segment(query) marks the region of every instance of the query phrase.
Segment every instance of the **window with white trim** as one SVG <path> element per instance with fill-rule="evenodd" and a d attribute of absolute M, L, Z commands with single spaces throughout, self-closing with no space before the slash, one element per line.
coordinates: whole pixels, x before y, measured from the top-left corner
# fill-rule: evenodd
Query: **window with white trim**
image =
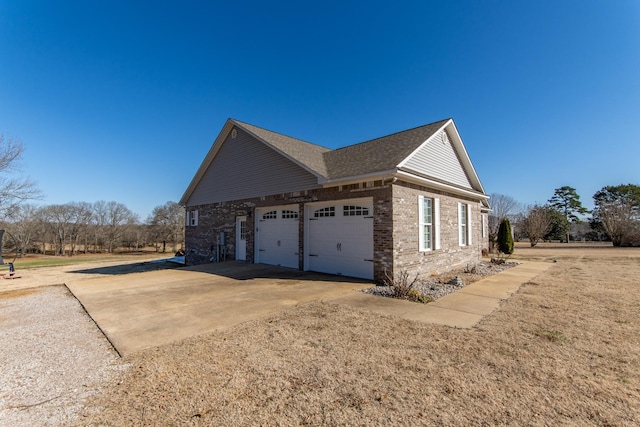
<path fill-rule="evenodd" d="M 198 210 L 192 210 L 187 212 L 187 218 L 186 225 L 189 226 L 197 226 L 198 224 Z"/>
<path fill-rule="evenodd" d="M 482 238 L 486 238 L 486 219 L 487 215 L 483 215 L 485 214 L 481 215 L 481 236 Z"/>
<path fill-rule="evenodd" d="M 471 235 L 471 205 L 463 203 L 458 203 L 459 235 L 459 246 L 470 246 L 472 242 Z"/>
<path fill-rule="evenodd" d="M 439 199 L 426 197 L 422 196 L 418 196 L 419 236 L 419 251 L 429 251 L 440 248 Z"/>

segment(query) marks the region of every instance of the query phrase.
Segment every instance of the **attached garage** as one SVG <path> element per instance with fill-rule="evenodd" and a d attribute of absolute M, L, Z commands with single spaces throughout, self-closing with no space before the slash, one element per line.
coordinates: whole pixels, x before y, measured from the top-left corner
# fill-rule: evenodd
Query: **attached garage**
<path fill-rule="evenodd" d="M 256 258 L 255 262 L 265 264 L 294 268 L 299 268 L 299 209 L 298 205 L 283 206 L 260 208 L 256 208 L 256 225 L 255 236 Z"/>
<path fill-rule="evenodd" d="M 373 202 L 371 198 L 316 203 L 310 203 L 305 206 L 305 249 L 305 270 L 369 279 L 373 279 L 374 275 L 373 250 Z"/>
<path fill-rule="evenodd" d="M 211 262 L 213 249 L 225 251 L 228 259 L 362 278 L 382 283 L 389 277 L 405 272 L 412 275 L 446 271 L 456 265 L 475 264 L 481 260 L 481 251 L 489 246 L 482 225 L 489 208 L 488 200 L 453 120 L 447 119 L 336 149 L 324 147 L 230 118 L 224 125 L 180 201 L 188 213 L 185 232 L 185 261 L 189 265 Z"/>

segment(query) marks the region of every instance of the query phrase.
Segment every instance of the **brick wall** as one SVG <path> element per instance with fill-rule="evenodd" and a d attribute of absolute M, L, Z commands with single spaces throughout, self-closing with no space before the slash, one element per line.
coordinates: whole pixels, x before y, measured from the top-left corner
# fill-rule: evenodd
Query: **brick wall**
<path fill-rule="evenodd" d="M 226 242 L 225 247 L 227 260 L 234 260 L 236 252 L 236 217 L 241 216 L 247 216 L 248 229 L 253 229 L 253 212 L 254 204 L 250 201 L 238 201 L 232 202 L 218 203 L 189 207 L 188 211 L 198 209 L 198 226 L 186 226 L 185 234 L 186 249 L 185 253 L 186 263 L 192 265 L 211 262 L 216 255 L 218 237 L 221 232 L 225 232 Z M 247 235 L 247 261 L 252 263 L 253 255 L 253 246 L 252 242 L 253 234 Z"/>
<path fill-rule="evenodd" d="M 455 267 L 478 263 L 481 258 L 481 250 L 484 246 L 481 236 L 481 222 L 480 203 L 444 193 L 409 184 L 399 182 L 393 185 L 393 273 L 397 274 L 401 271 L 406 270 L 412 275 L 418 273 L 425 276 L 435 273 L 440 273 Z M 423 252 L 419 252 L 418 199 L 419 195 L 440 200 L 440 249 Z M 469 246 L 459 246 L 458 209 L 458 202 L 470 204 L 472 208 L 471 222 L 472 242 Z"/>
<path fill-rule="evenodd" d="M 210 262 L 215 255 L 216 238 L 221 231 L 226 233 L 226 260 L 235 260 L 236 242 L 236 217 L 247 215 L 247 241 L 246 262 L 254 262 L 254 252 L 255 208 L 284 205 L 299 204 L 299 236 L 299 268 L 303 269 L 304 251 L 304 204 L 306 203 L 369 197 L 373 198 L 374 208 L 374 277 L 381 280 L 384 267 L 390 268 L 392 261 L 391 243 L 392 239 L 392 227 L 390 201 L 391 197 L 391 186 L 379 181 L 370 186 L 362 185 L 354 185 L 310 190 L 241 200 L 188 207 L 188 211 L 198 209 L 198 226 L 186 226 L 185 238 L 186 244 L 186 264 L 192 265 Z"/>
<path fill-rule="evenodd" d="M 242 200 L 189 207 L 188 210 L 198 209 L 198 226 L 186 226 L 186 262 L 190 265 L 210 262 L 215 255 L 216 238 L 220 232 L 226 232 L 226 260 L 235 260 L 236 230 L 236 217 L 247 216 L 247 239 L 246 262 L 254 262 L 254 252 L 255 208 L 273 206 L 298 204 L 300 221 L 299 236 L 299 268 L 303 269 L 304 253 L 304 203 L 372 197 L 374 207 L 374 280 L 379 283 L 384 281 L 385 271 L 391 274 L 404 270 L 427 275 L 448 270 L 453 266 L 462 266 L 480 261 L 481 248 L 485 246 L 481 237 L 480 203 L 443 193 L 431 191 L 425 188 L 400 182 L 392 184 L 378 181 L 374 184 L 326 188 Z M 418 252 L 418 195 L 440 198 L 441 222 L 441 249 L 428 252 Z M 472 245 L 464 248 L 458 245 L 458 202 L 472 204 Z"/>

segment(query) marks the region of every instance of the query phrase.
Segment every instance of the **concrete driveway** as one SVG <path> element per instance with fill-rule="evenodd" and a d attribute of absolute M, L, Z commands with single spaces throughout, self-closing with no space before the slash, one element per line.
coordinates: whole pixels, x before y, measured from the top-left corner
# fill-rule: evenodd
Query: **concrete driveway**
<path fill-rule="evenodd" d="M 142 349 L 165 344 L 270 315 L 290 306 L 321 299 L 331 299 L 372 286 L 372 283 L 356 279 L 239 262 L 228 262 L 176 269 L 119 275 L 67 282 L 67 286 L 102 330 L 122 357 Z"/>

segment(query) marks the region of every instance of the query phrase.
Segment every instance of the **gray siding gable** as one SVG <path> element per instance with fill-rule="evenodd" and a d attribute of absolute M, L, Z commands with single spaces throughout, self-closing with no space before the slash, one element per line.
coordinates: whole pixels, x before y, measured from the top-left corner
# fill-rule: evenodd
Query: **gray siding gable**
<path fill-rule="evenodd" d="M 401 169 L 442 182 L 447 182 L 462 188 L 469 189 L 474 189 L 457 153 L 446 131 L 442 130 L 431 137 L 415 152 L 402 163 Z"/>
<path fill-rule="evenodd" d="M 315 188 L 319 187 L 317 177 L 312 174 L 238 127 L 234 127 L 238 134 L 234 139 L 231 131 L 222 143 L 216 154 L 187 200 L 185 204 L 190 206 L 292 192 Z"/>

